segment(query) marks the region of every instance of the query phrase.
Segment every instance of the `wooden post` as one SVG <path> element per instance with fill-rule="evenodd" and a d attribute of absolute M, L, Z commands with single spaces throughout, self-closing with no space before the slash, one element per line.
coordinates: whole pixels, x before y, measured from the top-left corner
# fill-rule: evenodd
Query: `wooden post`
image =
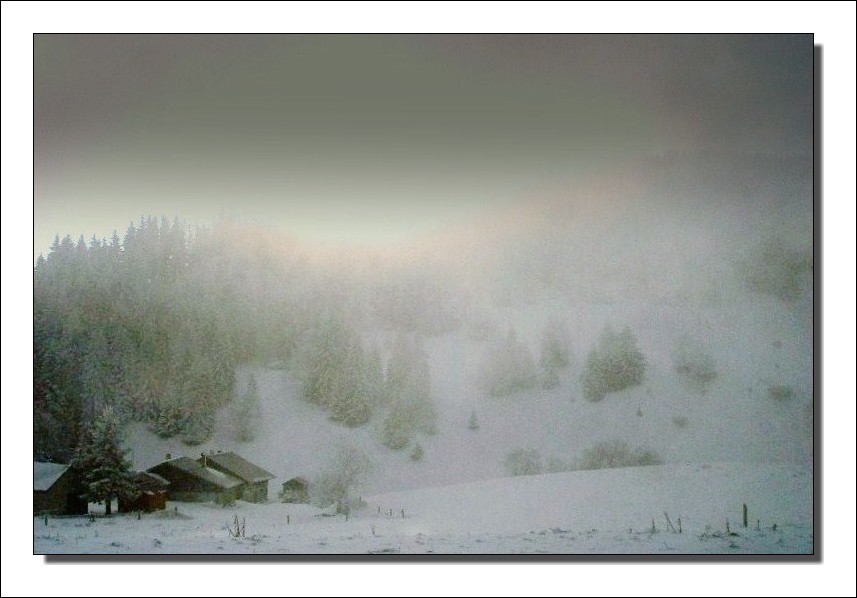
<path fill-rule="evenodd" d="M 670 519 L 667 512 L 665 510 L 664 512 L 664 516 L 666 520 L 666 521 L 673 533 L 677 533 L 675 528 L 670 520 Z"/>
<path fill-rule="evenodd" d="M 682 528 L 681 517 L 679 516 L 677 521 L 678 527 L 678 533 L 681 534 L 682 532 Z"/>
<path fill-rule="evenodd" d="M 756 532 L 761 530 L 760 525 L 760 519 L 757 518 Z"/>
<path fill-rule="evenodd" d="M 742 524 L 743 528 L 747 528 L 748 526 L 748 509 L 746 503 L 742 503 Z"/>
<path fill-rule="evenodd" d="M 287 525 L 291 524 L 290 523 L 290 516 L 291 515 L 287 514 Z"/>
<path fill-rule="evenodd" d="M 403 519 L 405 517 L 405 513 L 403 508 L 401 511 L 401 515 Z"/>
<path fill-rule="evenodd" d="M 726 531 L 727 535 L 731 534 L 729 522 L 728 517 L 726 520 Z"/>

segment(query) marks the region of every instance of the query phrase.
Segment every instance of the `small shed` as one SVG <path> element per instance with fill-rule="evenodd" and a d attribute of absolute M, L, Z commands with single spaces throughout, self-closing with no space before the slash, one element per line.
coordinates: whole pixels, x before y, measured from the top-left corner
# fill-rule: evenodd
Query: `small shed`
<path fill-rule="evenodd" d="M 119 497 L 119 512 L 131 512 L 138 511 L 151 512 L 157 510 L 162 510 L 166 509 L 166 503 L 169 481 L 157 474 L 148 472 L 136 472 L 132 479 L 138 493 L 135 499 L 125 495 Z"/>
<path fill-rule="evenodd" d="M 228 503 L 241 497 L 241 488 L 243 484 L 241 480 L 215 469 L 207 467 L 200 463 L 187 457 L 180 457 L 166 460 L 148 469 L 146 473 L 153 473 L 168 481 L 168 498 L 175 501 L 196 502 L 216 501 Z"/>
<path fill-rule="evenodd" d="M 309 482 L 304 478 L 299 476 L 290 479 L 282 484 L 282 489 L 279 495 L 282 503 L 309 503 Z"/>
<path fill-rule="evenodd" d="M 248 502 L 263 503 L 267 501 L 268 495 L 268 481 L 274 478 L 274 475 L 233 452 L 215 452 L 210 453 L 203 453 L 197 461 L 206 467 L 211 468 L 238 479 L 242 482 L 239 498 Z"/>
<path fill-rule="evenodd" d="M 33 495 L 34 513 L 79 514 L 86 514 L 88 510 L 88 502 L 80 497 L 82 490 L 77 476 L 69 465 L 64 464 L 41 462 L 34 462 L 34 490 Z"/>

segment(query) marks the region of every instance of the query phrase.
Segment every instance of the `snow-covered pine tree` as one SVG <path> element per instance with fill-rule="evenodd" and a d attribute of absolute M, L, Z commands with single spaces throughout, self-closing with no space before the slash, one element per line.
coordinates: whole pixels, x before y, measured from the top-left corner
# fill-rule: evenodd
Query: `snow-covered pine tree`
<path fill-rule="evenodd" d="M 568 367 L 570 360 L 570 335 L 566 326 L 558 320 L 551 320 L 545 329 L 543 335 L 540 352 L 541 381 L 543 389 L 551 389 L 559 386 L 561 381 L 559 372 L 563 369 Z"/>
<path fill-rule="evenodd" d="M 642 383 L 644 376 L 646 364 L 645 358 L 637 344 L 637 339 L 627 326 L 618 334 L 609 327 L 605 327 L 599 339 L 597 347 L 593 347 L 587 358 L 581 380 L 585 398 L 590 401 L 602 400 L 606 394 L 623 390 Z"/>
<path fill-rule="evenodd" d="M 387 397 L 391 404 L 390 409 L 382 425 L 382 443 L 395 450 L 403 449 L 417 433 L 430 434 L 436 433 L 437 414 L 433 403 L 428 358 L 420 338 L 401 334 L 396 339 L 387 371 Z"/>
<path fill-rule="evenodd" d="M 476 413 L 474 408 L 471 413 L 470 417 L 468 421 L 468 429 L 473 430 L 477 430 L 479 427 L 479 425 Z"/>
<path fill-rule="evenodd" d="M 112 406 L 106 406 L 91 426 L 83 431 L 71 465 L 79 474 L 84 487 L 83 498 L 90 502 L 105 502 L 105 514 L 111 515 L 111 500 L 121 494 L 134 498 L 137 493 L 136 488 L 132 482 L 131 463 L 126 457 L 127 451 L 121 448 L 120 425 Z"/>

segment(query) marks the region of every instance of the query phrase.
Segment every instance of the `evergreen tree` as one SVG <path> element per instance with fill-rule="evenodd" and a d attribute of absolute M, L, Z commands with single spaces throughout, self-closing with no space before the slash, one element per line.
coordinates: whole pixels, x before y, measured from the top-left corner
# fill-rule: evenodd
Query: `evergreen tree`
<path fill-rule="evenodd" d="M 381 439 L 384 445 L 394 450 L 400 450 L 406 447 L 410 441 L 414 426 L 412 411 L 407 405 L 398 401 L 393 404 L 383 422 L 381 432 Z"/>
<path fill-rule="evenodd" d="M 556 388 L 560 382 L 560 371 L 568 367 L 570 360 L 570 343 L 568 330 L 563 323 L 556 321 L 551 321 L 546 328 L 543 335 L 540 353 L 541 382 L 544 389 Z"/>
<path fill-rule="evenodd" d="M 330 400 L 331 419 L 351 427 L 362 425 L 369 421 L 372 413 L 372 401 L 367 391 L 364 369 L 365 365 L 364 352 L 356 335 L 348 335 L 345 340 L 342 349 L 342 361 L 335 375 L 335 385 Z"/>
<path fill-rule="evenodd" d="M 419 338 L 401 334 L 396 339 L 388 368 L 386 393 L 391 406 L 382 426 L 382 443 L 395 450 L 403 449 L 417 433 L 432 434 L 436 432 L 436 413 L 431 394 L 430 374 L 427 356 Z"/>
<path fill-rule="evenodd" d="M 603 331 L 598 343 L 590 352 L 587 358 L 581 380 L 585 398 L 591 401 L 601 400 L 606 394 L 619 391 L 642 383 L 645 370 L 645 359 L 637 344 L 636 338 L 628 327 L 618 334 L 608 327 Z"/>
<path fill-rule="evenodd" d="M 84 488 L 83 498 L 90 502 L 105 502 L 105 513 L 110 516 L 112 499 L 120 495 L 133 497 L 137 493 L 131 477 L 131 464 L 120 444 L 120 425 L 112 407 L 108 405 L 95 420 L 92 425 L 84 430 L 72 461 L 72 467 L 79 472 Z"/>
<path fill-rule="evenodd" d="M 380 357 L 377 353 L 368 355 L 363 348 L 358 334 L 337 314 L 323 319 L 311 336 L 304 353 L 304 378 L 302 391 L 305 399 L 328 410 L 333 420 L 348 426 L 359 426 L 368 422 L 383 391 Z"/>
<path fill-rule="evenodd" d="M 476 413 L 474 408 L 472 411 L 468 421 L 468 429 L 473 430 L 477 430 L 479 427 L 479 425 Z"/>

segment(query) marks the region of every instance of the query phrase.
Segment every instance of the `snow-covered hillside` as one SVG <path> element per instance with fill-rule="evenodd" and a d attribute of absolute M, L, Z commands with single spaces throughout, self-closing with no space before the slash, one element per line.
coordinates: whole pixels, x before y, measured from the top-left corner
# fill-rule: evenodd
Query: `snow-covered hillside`
<path fill-rule="evenodd" d="M 331 516 L 307 505 L 238 503 L 226 508 L 208 504 L 169 503 L 167 510 L 150 514 L 104 517 L 34 520 L 35 553 L 265 553 L 269 554 L 348 553 L 547 553 L 552 554 L 675 553 L 809 553 L 813 550 L 811 474 L 791 466 L 713 464 L 694 466 L 656 466 L 517 477 L 367 496 L 363 507 L 346 520 L 343 515 Z M 742 506 L 748 504 L 748 529 L 741 526 Z M 234 537 L 236 517 L 244 536 Z"/>
<path fill-rule="evenodd" d="M 214 436 L 204 444 L 190 447 L 177 438 L 159 439 L 140 422 L 129 426 L 126 440 L 135 468 L 145 469 L 163 460 L 166 453 L 196 457 L 203 451 L 232 449 L 278 476 L 271 488 L 296 475 L 312 477 L 325 468 L 332 452 L 342 444 L 365 451 L 374 466 L 362 490 L 366 494 L 467 482 L 505 476 L 504 460 L 509 452 L 518 448 L 538 450 L 547 471 L 548 461 L 572 463 L 596 443 L 618 440 L 657 452 L 666 464 L 698 464 L 712 462 L 791 463 L 810 469 L 812 462 L 812 386 L 811 339 L 785 308 L 764 300 L 734 309 L 659 309 L 656 304 L 602 306 L 591 319 L 576 318 L 573 306 L 547 303 L 522 314 L 496 315 L 496 322 L 514 322 L 519 337 L 537 355 L 539 333 L 549 315 L 560 314 L 572 332 L 572 362 L 555 390 L 536 388 L 509 397 L 491 398 L 480 385 L 478 371 L 488 343 L 474 338 L 464 329 L 427 340 L 433 397 L 438 415 L 437 434 L 419 439 L 425 454 L 419 462 L 409 459 L 409 450 L 394 452 L 380 443 L 380 417 L 357 429 L 331 423 L 326 412 L 300 399 L 300 384 L 288 371 L 247 365 L 239 373 L 239 386 L 252 375 L 257 381 L 262 416 L 254 441 L 238 442 L 229 421 L 229 407 L 222 409 Z M 628 322 L 638 334 L 648 365 L 644 383 L 592 403 L 583 399 L 579 378 L 585 355 L 606 322 Z M 717 363 L 717 377 L 705 394 L 688 388 L 674 372 L 670 356 L 682 330 L 696 330 Z M 795 392 L 785 400 L 775 400 L 767 392 L 771 384 L 789 385 Z M 476 411 L 479 430 L 468 429 L 469 416 Z"/>

